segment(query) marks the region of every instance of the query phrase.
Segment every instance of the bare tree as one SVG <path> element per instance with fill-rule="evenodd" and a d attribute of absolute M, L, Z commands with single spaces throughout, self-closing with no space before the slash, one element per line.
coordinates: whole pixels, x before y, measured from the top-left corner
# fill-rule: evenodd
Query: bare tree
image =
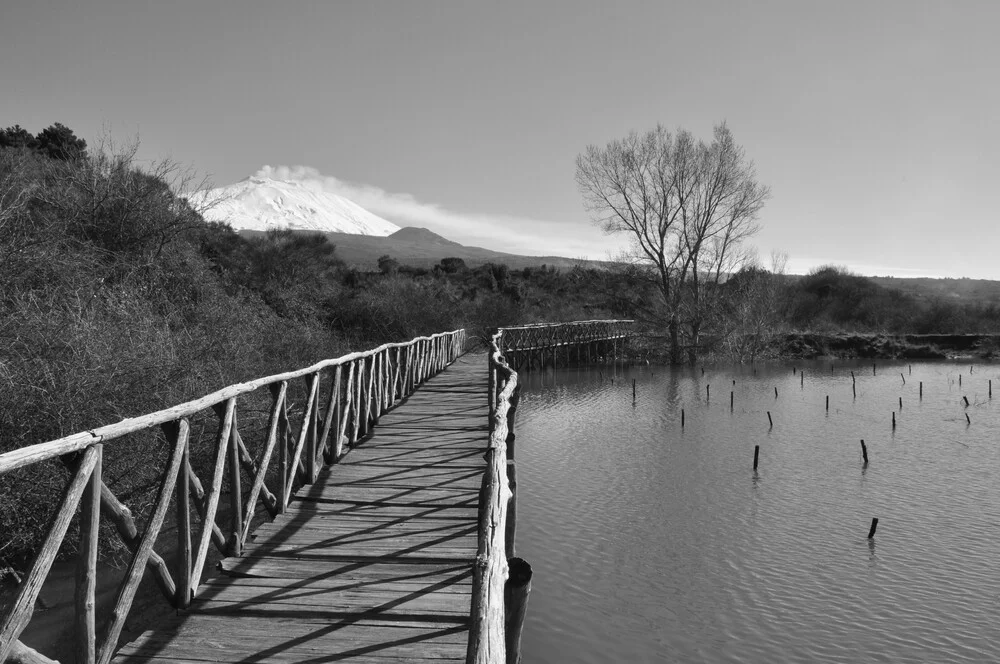
<path fill-rule="evenodd" d="M 608 233 L 620 233 L 628 236 L 633 260 L 650 268 L 662 300 L 661 320 L 668 332 L 671 361 L 679 364 L 684 345 L 692 362 L 699 352 L 704 325 L 710 318 L 719 284 L 738 266 L 742 243 L 757 231 L 757 216 L 771 192 L 757 181 L 755 169 L 724 123 L 716 126 L 711 144 L 697 140 L 685 129 L 672 134 L 661 125 L 644 134 L 630 133 L 626 138 L 609 142 L 605 147 L 590 146 L 576 160 L 576 182 L 595 221 Z"/>

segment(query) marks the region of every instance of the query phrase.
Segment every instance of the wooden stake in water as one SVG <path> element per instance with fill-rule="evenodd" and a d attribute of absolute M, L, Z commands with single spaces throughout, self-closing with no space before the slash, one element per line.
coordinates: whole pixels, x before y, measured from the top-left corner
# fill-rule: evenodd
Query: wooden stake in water
<path fill-rule="evenodd" d="M 759 453 L 759 445 L 755 445 L 754 455 L 753 468 L 756 471 L 758 467 Z"/>
<path fill-rule="evenodd" d="M 869 532 L 867 538 L 872 539 L 875 535 L 878 524 L 878 518 L 872 518 L 871 524 Z"/>
<path fill-rule="evenodd" d="M 963 400 L 965 405 L 965 408 L 968 408 L 970 404 L 968 399 L 967 396 L 963 396 Z"/>
<path fill-rule="evenodd" d="M 706 401 L 710 401 L 710 384 L 706 384 Z"/>
<path fill-rule="evenodd" d="M 852 394 L 855 399 L 856 399 L 856 384 L 852 384 Z"/>
<path fill-rule="evenodd" d="M 636 379 L 633 379 L 632 391 L 633 401 L 637 400 L 636 399 Z"/>
<path fill-rule="evenodd" d="M 774 387 L 774 391 L 775 399 L 779 398 L 778 397 L 778 390 L 776 386 Z"/>
<path fill-rule="evenodd" d="M 892 414 L 892 429 L 895 430 L 896 426 L 896 415 L 894 411 Z"/>
<path fill-rule="evenodd" d="M 992 381 L 990 378 L 988 381 L 988 394 L 989 398 L 992 398 Z"/>
<path fill-rule="evenodd" d="M 902 399 L 903 398 L 899 397 L 899 409 L 901 410 L 903 405 L 902 403 Z"/>
<path fill-rule="evenodd" d="M 773 422 L 770 411 L 767 411 L 767 415 L 769 422 L 769 426 L 772 427 L 773 427 Z"/>
<path fill-rule="evenodd" d="M 731 391 L 730 399 L 731 413 L 734 409 L 734 393 L 735 392 Z"/>
<path fill-rule="evenodd" d="M 800 386 L 804 386 L 804 369 L 800 374 Z"/>
<path fill-rule="evenodd" d="M 869 460 L 868 459 L 867 448 L 864 440 L 862 439 L 860 440 L 861 445 L 863 460 L 864 464 L 867 465 Z"/>
<path fill-rule="evenodd" d="M 828 413 L 829 409 L 829 395 L 826 395 L 826 410 Z"/>
<path fill-rule="evenodd" d="M 923 384 L 921 380 L 919 383 L 919 396 L 921 400 L 922 398 L 923 388 Z"/>
<path fill-rule="evenodd" d="M 971 420 L 967 412 L 965 415 L 967 421 L 967 425 L 971 425 Z"/>
<path fill-rule="evenodd" d="M 901 371 L 900 375 L 902 380 L 902 383 L 905 387 L 906 382 L 905 377 Z"/>
<path fill-rule="evenodd" d="M 908 365 L 908 373 L 911 374 L 912 374 L 912 365 Z"/>
<path fill-rule="evenodd" d="M 684 428 L 685 424 L 685 412 L 683 408 L 681 410 L 681 427 Z"/>
<path fill-rule="evenodd" d="M 873 363 L 873 375 L 876 375 L 876 363 Z"/>
<path fill-rule="evenodd" d="M 962 376 L 960 373 L 958 377 L 958 382 L 960 388 L 962 385 Z"/>

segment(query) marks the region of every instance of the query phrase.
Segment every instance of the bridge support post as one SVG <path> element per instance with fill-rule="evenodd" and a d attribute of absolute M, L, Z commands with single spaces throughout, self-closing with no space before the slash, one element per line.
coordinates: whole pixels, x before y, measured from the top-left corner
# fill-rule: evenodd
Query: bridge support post
<path fill-rule="evenodd" d="M 517 503 L 517 479 L 516 464 L 513 459 L 508 458 L 506 465 L 507 478 L 511 493 L 508 503 L 507 517 L 505 527 L 505 554 L 508 559 L 513 558 L 515 554 L 515 547 Z"/>
<path fill-rule="evenodd" d="M 504 588 L 504 620 L 506 664 L 519 664 L 521 660 L 521 638 L 526 612 L 528 596 L 531 588 L 532 568 L 524 559 L 514 557 L 508 560 L 509 575 Z"/>

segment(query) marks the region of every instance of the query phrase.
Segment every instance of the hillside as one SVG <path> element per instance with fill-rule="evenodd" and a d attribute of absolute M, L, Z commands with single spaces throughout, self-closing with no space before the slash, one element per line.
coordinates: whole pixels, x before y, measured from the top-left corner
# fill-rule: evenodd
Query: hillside
<path fill-rule="evenodd" d="M 972 302 L 984 304 L 1000 304 L 1000 281 L 963 278 L 907 278 L 885 277 L 868 277 L 874 282 L 884 287 L 896 290 L 922 300 L 932 300 L 939 299 L 957 302 Z"/>
<path fill-rule="evenodd" d="M 463 259 L 470 268 L 490 263 L 503 263 L 513 270 L 544 265 L 559 268 L 570 269 L 575 266 L 602 268 L 604 263 L 597 261 L 587 261 L 556 256 L 528 256 L 499 252 L 479 247 L 462 245 L 423 228 L 405 227 L 386 237 L 340 233 L 323 233 L 337 248 L 337 255 L 348 265 L 363 271 L 374 271 L 378 269 L 378 259 L 386 254 L 404 265 L 426 268 L 431 268 L 444 258 L 455 257 Z M 262 233 L 253 231 L 241 231 L 242 236 L 251 237 Z"/>
<path fill-rule="evenodd" d="M 386 236 L 399 230 L 398 226 L 370 212 L 348 199 L 304 182 L 279 180 L 263 177 L 251 177 L 232 185 L 188 194 L 187 199 L 197 208 L 205 207 L 203 215 L 207 220 L 224 222 L 237 230 L 265 231 L 275 229 L 286 229 L 357 234 L 368 236 Z"/>

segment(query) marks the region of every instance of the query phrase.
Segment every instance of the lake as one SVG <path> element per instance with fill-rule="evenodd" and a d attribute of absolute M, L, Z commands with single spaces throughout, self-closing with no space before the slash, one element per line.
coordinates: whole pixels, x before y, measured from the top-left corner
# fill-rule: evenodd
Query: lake
<path fill-rule="evenodd" d="M 879 362 L 874 376 L 871 361 L 826 361 L 677 369 L 650 366 L 523 372 L 516 447 L 519 484 L 517 554 L 532 563 L 534 574 L 523 641 L 525 662 L 1000 662 L 1000 372 L 997 365 L 948 362 Z M 872 517 L 880 519 L 876 536 L 866 538 Z M 753 471 L 754 445 L 760 445 L 759 470 Z M 865 439 L 870 463 L 862 463 L 861 439 Z M 852 369 L 856 376 L 856 399 L 852 394 Z M 990 378 L 997 394 L 987 396 Z"/>

